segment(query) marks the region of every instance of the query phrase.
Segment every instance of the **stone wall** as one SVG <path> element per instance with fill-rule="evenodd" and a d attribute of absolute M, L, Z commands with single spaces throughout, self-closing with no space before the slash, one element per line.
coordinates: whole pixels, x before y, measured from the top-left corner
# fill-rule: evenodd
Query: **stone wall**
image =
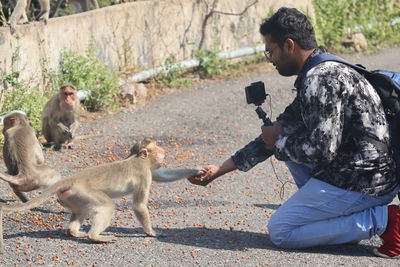
<path fill-rule="evenodd" d="M 151 1 L 140 1 L 117 5 L 69 16 L 53 18 L 46 25 L 42 22 L 33 22 L 28 25 L 17 25 L 17 32 L 12 35 L 7 27 L 0 28 L 0 68 L 2 76 L 15 70 L 21 70 L 22 78 L 34 81 L 40 81 L 42 70 L 41 61 L 46 60 L 46 68 L 55 69 L 59 66 L 60 57 L 64 51 L 73 51 L 83 55 L 90 44 L 94 46 L 97 57 L 114 69 L 121 69 L 128 66 L 138 71 L 156 67 L 164 64 L 167 58 L 173 58 L 178 62 L 192 57 L 192 52 L 199 47 L 202 37 L 204 41 L 202 48 L 210 49 L 214 47 L 220 51 L 228 51 L 243 47 L 254 46 L 262 43 L 258 29 L 261 22 L 270 12 L 282 6 L 295 7 L 312 15 L 314 11 L 310 0 L 217 0 L 217 5 L 204 28 L 203 23 L 210 12 L 211 0 L 155 0 Z M 17 55 L 18 60 L 12 63 L 13 55 Z M 236 15 L 244 11 L 250 5 L 252 6 L 242 15 Z"/>

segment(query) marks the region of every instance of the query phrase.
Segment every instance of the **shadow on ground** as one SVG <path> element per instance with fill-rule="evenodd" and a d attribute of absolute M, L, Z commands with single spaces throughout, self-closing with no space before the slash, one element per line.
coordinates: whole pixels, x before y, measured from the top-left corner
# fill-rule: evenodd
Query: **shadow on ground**
<path fill-rule="evenodd" d="M 367 244 L 359 244 L 328 246 L 322 246 L 299 250 L 284 250 L 276 247 L 270 240 L 268 234 L 258 233 L 246 231 L 222 229 L 213 229 L 189 227 L 187 228 L 171 228 L 167 229 L 155 228 L 158 235 L 156 239 L 161 242 L 192 247 L 204 248 L 216 250 L 245 251 L 252 249 L 262 249 L 276 251 L 284 251 L 287 253 L 306 253 L 351 256 L 371 256 L 371 251 L 374 247 Z M 72 238 L 68 236 L 64 230 L 53 230 L 49 231 L 23 232 L 4 236 L 5 240 L 20 237 L 39 238 L 46 239 L 48 238 L 66 240 L 74 240 L 78 243 L 85 244 L 90 244 L 91 242 L 84 238 Z M 124 238 L 138 238 L 143 239 L 145 235 L 142 228 L 108 227 L 106 234 L 114 234 L 117 239 Z M 87 232 L 90 226 L 86 226 L 82 230 Z M 108 245 L 113 247 L 113 242 Z"/>

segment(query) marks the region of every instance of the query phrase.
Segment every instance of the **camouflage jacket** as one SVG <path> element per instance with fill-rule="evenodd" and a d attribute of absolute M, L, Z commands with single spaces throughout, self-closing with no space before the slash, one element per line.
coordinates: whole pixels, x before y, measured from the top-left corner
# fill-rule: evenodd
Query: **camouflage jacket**
<path fill-rule="evenodd" d="M 311 69 L 303 79 L 297 78 L 295 84 L 297 95 L 293 101 L 277 119 L 284 129 L 278 138 L 273 152 L 269 151 L 260 136 L 235 153 L 232 158 L 239 170 L 246 171 L 267 158 L 273 153 L 278 160 L 317 165 L 313 171 L 312 176 L 340 188 L 375 196 L 384 195 L 394 190 L 397 184 L 391 157 L 372 143 L 368 137 L 389 144 L 389 134 L 388 125 L 380 99 L 375 90 L 365 78 L 352 68 L 337 62 L 324 62 Z M 324 52 L 323 48 L 317 48 L 311 56 Z"/>

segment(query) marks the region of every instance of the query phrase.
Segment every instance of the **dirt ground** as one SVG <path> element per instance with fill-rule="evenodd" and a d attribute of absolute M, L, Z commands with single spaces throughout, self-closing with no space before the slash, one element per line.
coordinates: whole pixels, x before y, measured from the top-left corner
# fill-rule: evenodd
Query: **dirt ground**
<path fill-rule="evenodd" d="M 269 239 L 267 226 L 270 216 L 297 190 L 283 162 L 270 158 L 247 172 L 236 171 L 222 176 L 206 187 L 195 186 L 184 180 L 165 184 L 153 183 L 148 206 L 151 214 L 152 225 L 159 236 L 155 238 L 147 238 L 133 213 L 131 195 L 116 200 L 116 210 L 110 226 L 104 234 L 114 234 L 118 240 L 109 244 L 93 244 L 83 238 L 75 239 L 66 235 L 65 227 L 71 212 L 63 209 L 53 197 L 42 206 L 29 211 L 4 215 L 3 222 L 5 253 L 0 258 L 0 266 L 69 266 L 280 266 L 398 266 L 398 261 L 379 258 L 372 255 L 371 250 L 381 244 L 377 237 L 354 244 L 323 246 L 299 250 L 283 250 L 275 247 Z M 82 169 L 126 158 L 132 144 L 146 136 L 155 139 L 167 152 L 165 168 L 198 168 L 220 163 L 260 134 L 261 122 L 254 111 L 255 107 L 246 103 L 244 88 L 253 81 L 263 81 L 270 96 L 262 106 L 273 120 L 294 97 L 293 87 L 294 77 L 283 78 L 276 72 L 262 69 L 258 72 L 246 73 L 239 76 L 204 82 L 158 97 L 144 105 L 113 114 L 94 118 L 83 122 L 78 134 L 100 134 L 97 138 L 82 141 L 73 149 L 59 151 L 45 150 L 46 163 L 58 169 L 65 177 Z M 392 48 L 370 56 L 354 55 L 347 58 L 354 62 L 359 62 L 370 68 L 390 69 L 400 71 L 400 48 Z M 6 183 L 0 181 L 0 195 L 3 200 L 14 203 L 19 202 Z M 84 232 L 89 229 L 90 221 L 85 221 Z M 27 195 L 32 198 L 41 192 L 36 191 Z"/>

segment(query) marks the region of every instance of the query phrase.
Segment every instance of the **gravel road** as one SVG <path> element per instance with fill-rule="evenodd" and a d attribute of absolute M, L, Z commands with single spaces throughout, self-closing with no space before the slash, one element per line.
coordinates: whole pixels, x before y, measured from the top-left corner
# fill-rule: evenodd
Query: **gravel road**
<path fill-rule="evenodd" d="M 69 217 L 69 211 L 64 210 L 53 198 L 41 207 L 30 211 L 5 215 L 4 222 L 5 253 L 0 256 L 0 266 L 65 266 L 70 265 L 85 266 L 303 266 L 399 266 L 400 261 L 377 258 L 371 254 L 371 250 L 380 244 L 377 238 L 362 241 L 357 245 L 324 246 L 301 250 L 280 250 L 273 245 L 268 237 L 267 224 L 270 217 L 281 204 L 295 192 L 296 188 L 283 164 L 271 158 L 245 173 L 236 171 L 219 178 L 206 188 L 192 185 L 186 181 L 152 185 L 149 204 L 153 226 L 159 237 L 147 238 L 133 213 L 131 196 L 116 200 L 117 210 L 107 233 L 116 235 L 118 241 L 108 244 L 91 244 L 85 239 L 73 239 L 67 236 L 64 227 Z M 246 105 L 244 87 L 255 81 L 263 81 L 271 98 L 262 106 L 274 119 L 294 97 L 293 86 L 294 78 L 283 78 L 275 71 L 267 71 L 221 81 L 204 83 L 161 97 L 137 109 L 108 116 L 82 125 L 81 133 L 102 133 L 101 137 L 80 142 L 75 149 L 60 152 L 46 151 L 46 161 L 61 171 L 66 176 L 80 169 L 124 158 L 133 142 L 147 136 L 157 139 L 167 152 L 166 163 L 169 168 L 185 168 L 200 167 L 221 162 L 260 133 L 261 122 L 254 111 L 254 106 Z M 345 57 L 355 62 L 359 62 L 372 69 L 388 69 L 400 71 L 400 48 L 392 48 L 369 56 L 355 55 Z M 7 201 L 17 201 L 6 183 L 0 182 L 0 196 Z M 40 192 L 35 192 L 29 196 L 35 196 Z M 86 223 L 84 230 L 89 229 Z"/>

